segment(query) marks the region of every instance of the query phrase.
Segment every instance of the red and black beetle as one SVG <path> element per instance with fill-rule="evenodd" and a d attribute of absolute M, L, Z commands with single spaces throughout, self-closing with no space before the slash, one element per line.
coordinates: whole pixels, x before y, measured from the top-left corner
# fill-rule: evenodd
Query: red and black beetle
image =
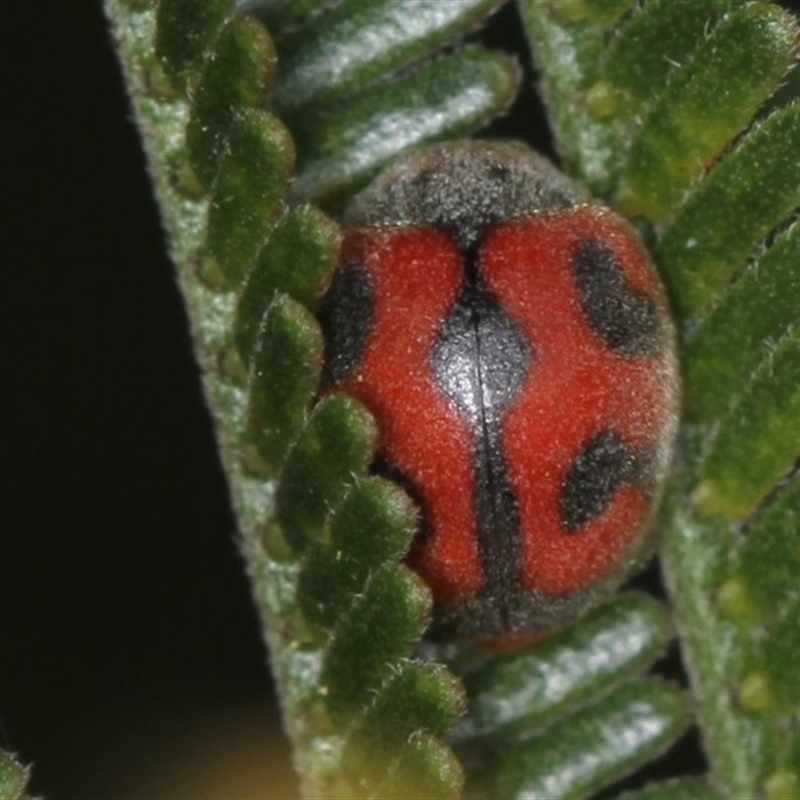
<path fill-rule="evenodd" d="M 321 318 L 326 337 L 323 387 L 354 395 L 374 413 L 380 434 L 376 470 L 401 482 L 419 502 L 423 519 L 408 562 L 432 586 L 440 624 L 460 635 L 486 637 L 539 632 L 563 626 L 620 583 L 651 549 L 650 522 L 668 466 L 676 424 L 677 379 L 673 329 L 660 283 L 646 253 L 630 228 L 613 213 L 595 203 L 548 162 L 522 146 L 509 143 L 464 142 L 433 147 L 402 159 L 355 199 L 347 215 L 341 262 L 322 307 Z"/>

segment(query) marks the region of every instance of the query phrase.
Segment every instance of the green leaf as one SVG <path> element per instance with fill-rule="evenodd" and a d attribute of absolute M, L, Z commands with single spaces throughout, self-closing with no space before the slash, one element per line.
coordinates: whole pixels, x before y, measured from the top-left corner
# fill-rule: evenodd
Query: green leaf
<path fill-rule="evenodd" d="M 786 12 L 771 4 L 753 3 L 726 16 L 717 27 L 695 50 L 690 61 L 676 71 L 657 102 L 653 105 L 633 143 L 616 197 L 616 204 L 628 215 L 660 220 L 668 216 L 702 172 L 744 126 L 774 91 L 794 61 L 798 30 Z"/>
<path fill-rule="evenodd" d="M 192 165 L 203 186 L 207 189 L 212 185 L 227 141 L 229 128 L 238 109 L 249 108 L 257 109 L 264 105 L 274 76 L 276 61 L 274 45 L 267 31 L 253 18 L 233 18 L 223 26 L 212 52 L 205 61 L 194 95 L 190 120 L 186 132 L 186 141 Z"/>
<path fill-rule="evenodd" d="M 771 359 L 773 346 L 797 324 L 797 311 L 800 298 L 800 273 L 797 256 L 800 251 L 800 226 L 794 225 L 781 234 L 759 259 L 748 263 L 742 275 L 718 299 L 714 307 L 691 334 L 685 354 L 684 401 L 688 411 L 697 420 L 709 423 L 725 414 L 761 364 Z"/>
<path fill-rule="evenodd" d="M 205 56 L 215 38 L 221 24 L 233 6 L 233 0 L 207 0 L 198 5 L 195 0 L 164 0 L 158 4 L 155 43 L 155 50 L 167 75 L 180 89 L 185 90 L 187 83 L 199 73 Z"/>
<path fill-rule="evenodd" d="M 395 671 L 395 663 L 409 654 L 411 647 L 428 625 L 431 608 L 430 592 L 421 579 L 405 567 L 388 566 L 375 571 L 361 594 L 355 598 L 333 636 L 325 654 L 322 675 L 322 686 L 332 713 L 349 721 Z"/>
<path fill-rule="evenodd" d="M 288 30 L 293 30 L 306 24 L 330 5 L 330 0 L 238 0 L 237 7 L 239 13 L 251 14 L 260 20 L 273 34 L 278 35 Z"/>
<path fill-rule="evenodd" d="M 463 708 L 463 697 L 458 683 L 450 673 L 439 666 L 406 662 L 391 676 L 378 693 L 374 704 L 355 724 L 348 735 L 343 752 L 344 770 L 368 785 L 375 796 L 417 796 L 422 797 L 453 796 L 453 787 L 458 788 L 462 782 L 460 767 L 450 752 L 441 750 L 428 735 L 425 748 L 407 746 L 430 732 L 443 734 L 450 728 Z"/>
<path fill-rule="evenodd" d="M 303 549 L 307 542 L 318 537 L 329 513 L 342 501 L 355 475 L 364 474 L 375 448 L 375 428 L 371 417 L 366 410 L 352 399 L 340 395 L 327 397 L 317 406 L 286 460 L 276 498 L 276 513 L 285 535 L 299 549 Z"/>
<path fill-rule="evenodd" d="M 29 776 L 29 769 L 22 766 L 14 756 L 0 749 L 0 800 L 28 800 L 29 796 L 25 791 Z"/>
<path fill-rule="evenodd" d="M 250 359 L 264 312 L 278 292 L 282 292 L 312 309 L 316 306 L 325 286 L 337 263 L 341 236 L 337 225 L 313 206 L 300 206 L 292 209 L 280 220 L 267 241 L 245 281 L 237 304 L 235 324 L 235 341 L 241 355 L 246 362 Z"/>
<path fill-rule="evenodd" d="M 671 629 L 665 609 L 646 595 L 623 595 L 593 612 L 581 623 L 534 647 L 494 660 L 465 678 L 465 685 L 471 700 L 467 714 L 453 733 L 457 741 L 478 737 L 519 734 L 551 722 L 569 710 L 611 686 L 647 668 L 665 648 L 671 636 Z"/>
<path fill-rule="evenodd" d="M 278 119 L 262 111 L 246 109 L 237 112 L 228 130 L 227 146 L 221 158 L 211 195 L 208 223 L 208 249 L 221 267 L 227 285 L 233 287 L 246 275 L 272 227 L 289 184 L 289 178 L 294 160 L 294 147 L 289 133 Z"/>
<path fill-rule="evenodd" d="M 800 711 L 800 681 L 797 676 L 797 659 L 800 653 L 796 640 L 797 629 L 800 624 L 800 598 L 786 598 L 782 603 L 784 615 L 770 629 L 764 643 L 763 662 L 755 666 L 755 674 L 763 674 L 767 696 L 765 708 L 779 712 L 785 715 L 796 714 Z"/>
<path fill-rule="evenodd" d="M 631 4 L 630 0 L 576 0 L 570 3 L 563 3 L 553 6 L 553 13 L 569 23 L 575 23 L 585 20 L 601 25 L 610 25 L 617 21 L 620 17 L 630 10 Z"/>
<path fill-rule="evenodd" d="M 567 172 L 580 176 L 594 193 L 606 192 L 611 184 L 612 170 L 622 162 L 625 153 L 620 151 L 620 143 L 626 139 L 623 125 L 609 117 L 608 113 L 596 113 L 598 89 L 604 52 L 607 45 L 606 28 L 584 13 L 575 20 L 567 13 L 572 7 L 571 3 L 549 3 L 542 0 L 517 0 L 534 60 L 543 77 L 541 92 L 547 107 L 549 120 Z M 580 11 L 591 5 L 581 1 L 576 7 Z M 629 8 L 635 4 L 630 0 Z"/>
<path fill-rule="evenodd" d="M 772 115 L 748 134 L 743 140 L 706 178 L 692 193 L 657 247 L 656 256 L 661 264 L 677 310 L 684 316 L 695 316 L 703 309 L 760 242 L 800 204 L 800 161 L 795 157 L 800 136 L 800 102 Z"/>
<path fill-rule="evenodd" d="M 470 0 L 454 3 L 418 3 L 410 7 L 392 0 L 342 0 L 329 11 L 315 18 L 312 23 L 281 41 L 282 60 L 280 77 L 271 100 L 278 114 L 290 116 L 310 107 L 316 114 L 382 77 L 407 65 L 421 54 L 442 46 L 467 28 L 475 25 L 498 5 L 498 0 Z"/>
<path fill-rule="evenodd" d="M 700 470 L 700 479 L 693 493 L 693 501 L 701 514 L 719 514 L 734 520 L 750 514 L 778 480 L 786 475 L 797 457 L 800 438 L 800 326 L 775 343 L 768 360 L 759 367 L 740 398 L 721 421 L 707 448 Z"/>
<path fill-rule="evenodd" d="M 297 437 L 309 413 L 321 370 L 323 351 L 322 333 L 316 320 L 305 307 L 285 295 L 279 295 L 270 306 L 265 315 L 252 361 L 248 410 L 248 432 L 262 462 L 274 474 L 278 471 L 290 446 Z"/>
<path fill-rule="evenodd" d="M 793 582 L 785 580 L 787 575 L 795 575 L 800 559 L 800 546 L 796 543 L 799 518 L 798 487 L 796 478 L 748 533 L 744 546 L 740 548 L 731 577 L 720 587 L 720 604 L 724 612 L 741 624 L 759 625 L 760 631 L 758 646 L 751 649 L 742 667 L 738 699 L 742 707 L 750 711 L 769 712 L 786 717 L 784 724 L 792 725 L 788 718 L 800 709 L 800 682 L 797 678 L 796 664 L 800 651 L 796 635 L 797 627 L 800 623 L 800 594 Z M 755 555 L 764 557 L 761 564 L 753 565 L 749 560 Z M 764 574 L 779 581 L 778 586 L 763 581 Z"/>
<path fill-rule="evenodd" d="M 733 581 L 737 583 L 736 592 L 746 597 L 746 605 L 743 609 L 726 607 L 728 613 L 759 624 L 767 624 L 783 613 L 784 598 L 788 607 L 795 605 L 800 595 L 800 585 L 796 579 L 800 566 L 800 543 L 797 533 L 800 528 L 800 477 L 796 474 L 778 493 L 773 502 L 753 521 L 737 553 L 732 567 Z M 796 642 L 797 636 L 789 637 Z"/>
<path fill-rule="evenodd" d="M 681 646 L 696 686 L 695 702 L 713 777 L 724 797 L 770 796 L 766 784 L 784 785 L 789 774 L 797 775 L 799 733 L 796 721 L 782 711 L 769 709 L 769 679 L 756 666 L 762 655 L 761 625 L 753 625 L 753 615 L 758 613 L 751 599 L 752 585 L 739 571 L 737 551 L 750 543 L 719 518 L 699 522 L 671 499 L 672 516 L 663 549 L 664 567 L 683 633 Z M 784 596 L 771 591 L 770 584 L 761 584 L 758 593 L 763 593 L 772 608 L 784 608 Z M 779 515 L 779 527 L 787 521 L 791 527 L 776 537 L 796 539 L 796 509 L 789 517 Z M 759 542 L 760 548 L 774 546 L 775 539 Z M 791 509 L 796 502 L 797 493 L 786 501 Z M 791 636 L 797 658 L 798 636 Z M 780 550 L 776 547 L 775 556 L 780 558 Z M 770 568 L 765 564 L 761 576 Z"/>
<path fill-rule="evenodd" d="M 494 796 L 506 798 L 524 798 L 548 800 L 585 796 L 612 782 L 666 749 L 686 729 L 689 714 L 685 699 L 676 688 L 655 679 L 643 679 L 621 686 L 599 700 L 545 729 L 533 740 L 500 757 L 493 783 Z"/>
<path fill-rule="evenodd" d="M 617 34 L 604 57 L 603 79 L 609 83 L 614 95 L 615 112 L 630 115 L 638 114 L 647 108 L 653 98 L 663 94 L 668 82 L 680 66 L 687 52 L 695 50 L 703 41 L 709 30 L 713 30 L 730 11 L 745 4 L 746 0 L 705 0 L 701 2 L 677 2 L 673 0 L 649 0 Z"/>
<path fill-rule="evenodd" d="M 315 127 L 310 128 L 302 137 L 297 177 L 293 186 L 294 199 L 330 202 L 364 185 L 379 169 L 400 152 L 414 146 L 471 132 L 505 109 L 513 98 L 519 79 L 519 70 L 515 61 L 503 54 L 467 47 L 425 63 L 390 83 L 381 85 L 359 97 Z"/>
<path fill-rule="evenodd" d="M 620 796 L 618 800 L 723 800 L 717 792 L 706 780 L 697 778 L 681 778 L 647 786 L 639 791 L 627 792 Z"/>
<path fill-rule="evenodd" d="M 412 800 L 443 800 L 460 797 L 464 781 L 461 767 L 450 750 L 438 739 L 426 734 L 422 734 L 411 739 L 404 744 L 397 758 L 391 765 L 391 771 L 385 782 L 374 795 L 383 800 L 394 800 L 401 798 Z"/>
<path fill-rule="evenodd" d="M 383 564 L 399 562 L 408 549 L 417 521 L 417 510 L 404 492 L 394 485 L 382 479 L 361 480 L 353 487 L 341 505 L 330 517 L 329 530 L 323 538 L 307 555 L 299 576 L 299 598 L 308 620 L 331 629 L 363 590 L 371 573 Z"/>

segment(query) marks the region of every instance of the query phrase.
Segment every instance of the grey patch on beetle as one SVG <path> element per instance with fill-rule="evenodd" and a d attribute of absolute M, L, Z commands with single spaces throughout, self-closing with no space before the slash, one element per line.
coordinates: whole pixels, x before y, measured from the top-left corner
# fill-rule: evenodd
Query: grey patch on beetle
<path fill-rule="evenodd" d="M 505 609 L 514 607 L 519 590 L 519 575 L 507 565 L 520 563 L 520 525 L 517 501 L 511 488 L 502 445 L 501 416 L 521 389 L 528 372 L 533 355 L 532 348 L 520 328 L 485 285 L 481 276 L 477 246 L 466 251 L 464 282 L 457 298 L 440 325 L 429 358 L 436 384 L 469 422 L 473 435 L 473 463 L 475 479 L 473 507 L 480 558 L 484 577 L 484 594 L 505 598 L 497 607 L 505 622 Z"/>
<path fill-rule="evenodd" d="M 486 228 L 499 222 L 544 211 L 563 210 L 588 201 L 590 197 L 583 188 L 559 172 L 548 160 L 516 142 L 463 141 L 430 147 L 402 157 L 367 188 L 355 196 L 345 215 L 344 223 L 351 227 L 414 225 L 434 226 L 450 232 L 465 252 L 481 239 Z"/>
<path fill-rule="evenodd" d="M 447 313 L 437 333 L 430 356 L 430 362 L 438 386 L 468 419 L 473 426 L 499 420 L 502 411 L 507 408 L 522 386 L 528 371 L 532 352 L 531 347 L 517 324 L 497 301 L 482 285 L 470 285 L 464 284 L 455 303 Z"/>

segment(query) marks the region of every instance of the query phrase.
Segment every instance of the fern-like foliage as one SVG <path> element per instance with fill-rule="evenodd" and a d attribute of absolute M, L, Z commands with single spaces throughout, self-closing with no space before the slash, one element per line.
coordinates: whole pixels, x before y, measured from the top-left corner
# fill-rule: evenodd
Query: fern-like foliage
<path fill-rule="evenodd" d="M 30 769 L 22 766 L 12 755 L 0 749 L 0 799 L 5 800 L 29 800 L 29 796 L 25 791 L 29 776 Z"/>
<path fill-rule="evenodd" d="M 497 8 L 498 0 L 471 0 L 461 3 L 247 3 L 165 0 L 159 4 L 110 5 L 133 87 L 146 88 L 138 107 L 152 159 L 186 294 L 244 533 L 244 544 L 282 693 L 288 731 L 296 746 L 298 772 L 308 796 L 456 796 L 463 782 L 460 766 L 442 737 L 463 710 L 463 692 L 446 668 L 415 659 L 415 647 L 428 623 L 431 602 L 428 588 L 401 563 L 416 525 L 416 509 L 400 488 L 368 475 L 375 444 L 374 424 L 365 410 L 352 400 L 337 396 L 315 403 L 323 343 L 314 312 L 338 258 L 339 228 L 307 199 L 335 201 L 366 181 L 400 149 L 426 141 L 470 133 L 512 102 L 520 74 L 516 63 L 506 55 L 472 47 L 440 52 Z M 281 54 L 276 80 L 276 48 Z"/>
<path fill-rule="evenodd" d="M 666 749 L 690 724 L 683 691 L 657 678 L 642 676 L 674 635 L 664 608 L 645 595 L 624 594 L 570 630 L 528 651 L 493 658 L 467 646 L 419 647 L 432 605 L 427 587 L 401 563 L 417 522 L 415 506 L 398 486 L 368 474 L 375 443 L 374 423 L 364 408 L 347 397 L 316 398 L 324 343 L 314 314 L 338 256 L 340 232 L 333 218 L 342 202 L 399 152 L 421 143 L 470 134 L 510 105 L 521 75 L 509 56 L 458 42 L 499 6 L 499 0 L 428 1 L 422 0 L 107 0 L 172 245 L 243 534 L 243 546 L 262 616 L 304 793 L 310 797 L 455 797 L 461 793 L 466 765 L 471 793 L 496 797 L 581 797 L 614 782 Z M 665 515 L 665 564 L 711 765 L 709 777 L 680 779 L 640 790 L 638 798 L 789 796 L 800 775 L 800 684 L 791 668 L 800 654 L 798 573 L 800 394 L 798 242 L 793 216 L 800 205 L 799 105 L 764 106 L 796 59 L 798 32 L 792 17 L 770 3 L 738 0 L 518 0 L 565 167 L 636 221 L 653 248 L 682 327 L 686 411 L 678 471 Z"/>
<path fill-rule="evenodd" d="M 800 106 L 796 99 L 781 107 L 768 102 L 798 58 L 798 25 L 791 15 L 772 3 L 729 0 L 681 3 L 653 0 L 640 7 L 628 2 L 558 4 L 519 0 L 562 152 L 574 171 L 639 223 L 652 246 L 682 328 L 685 422 L 664 550 L 665 574 L 671 588 L 715 788 L 728 797 L 791 797 L 800 788 L 800 680 L 794 667 L 800 655 L 800 590 L 780 577 L 800 567 L 800 444 L 800 254 L 797 219 L 800 202 Z"/>

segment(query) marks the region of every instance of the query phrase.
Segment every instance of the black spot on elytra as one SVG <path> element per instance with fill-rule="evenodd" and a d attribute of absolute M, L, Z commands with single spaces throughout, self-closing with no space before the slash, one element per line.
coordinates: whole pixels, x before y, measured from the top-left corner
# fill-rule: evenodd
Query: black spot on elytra
<path fill-rule="evenodd" d="M 639 483 L 646 468 L 638 453 L 631 448 L 615 433 L 605 430 L 597 434 L 586 443 L 574 460 L 568 472 L 559 496 L 560 519 L 569 533 L 577 533 L 582 526 L 600 514 L 623 483 Z"/>
<path fill-rule="evenodd" d="M 661 330 L 662 324 L 655 300 L 631 287 L 613 250 L 597 240 L 588 239 L 578 242 L 573 256 L 572 268 L 584 314 L 593 330 L 608 346 L 625 355 L 642 355 L 657 351 L 662 339 Z"/>
<path fill-rule="evenodd" d="M 325 339 L 325 355 L 321 380 L 323 390 L 329 388 L 344 379 L 359 363 L 362 357 L 371 322 L 373 305 L 373 291 L 367 271 L 361 266 L 346 265 L 337 271 L 320 310 L 319 317 Z"/>

